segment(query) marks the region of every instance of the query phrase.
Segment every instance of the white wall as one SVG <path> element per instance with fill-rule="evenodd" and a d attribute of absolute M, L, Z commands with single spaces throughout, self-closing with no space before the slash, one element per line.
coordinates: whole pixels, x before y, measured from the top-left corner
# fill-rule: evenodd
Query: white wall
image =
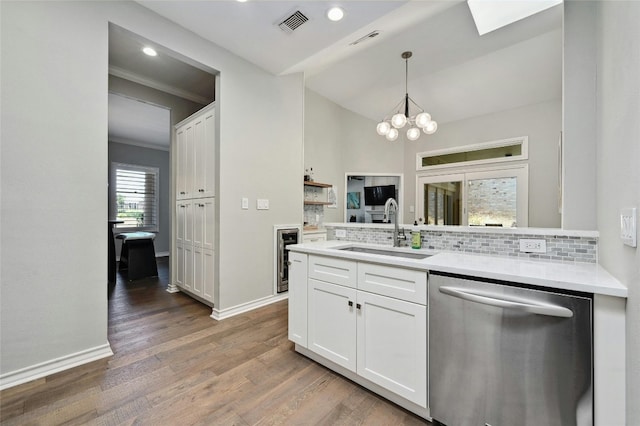
<path fill-rule="evenodd" d="M 218 99 L 220 137 L 219 216 L 220 225 L 217 307 L 223 309 L 271 295 L 273 272 L 273 223 L 299 223 L 301 215 L 303 76 L 274 77 L 221 48 L 156 15 L 133 2 L 0 2 L 2 49 L 0 81 L 2 94 L 1 167 L 1 298 L 0 369 L 2 376 L 107 344 L 107 163 L 108 27 L 109 21 L 220 72 Z M 240 194 L 255 200 L 257 196 L 271 200 L 271 211 L 240 210 Z"/>
<path fill-rule="evenodd" d="M 640 208 L 640 110 L 640 28 L 640 3 L 629 1 L 619 2 L 597 2 L 597 67 L 598 71 L 597 102 L 597 219 L 599 234 L 599 258 L 602 265 L 628 287 L 629 293 L 627 304 L 627 425 L 640 425 L 640 324 L 640 249 L 623 245 L 619 237 L 619 214 L 621 208 L 630 207 Z"/>
<path fill-rule="evenodd" d="M 595 119 L 596 109 L 596 74 L 595 57 L 596 53 L 595 36 L 595 11 L 597 2 L 589 1 L 564 1 L 563 42 L 563 165 L 564 169 L 563 190 L 564 199 L 562 225 L 563 229 L 595 230 L 597 226 L 595 193 L 596 179 L 596 123 Z"/>
<path fill-rule="evenodd" d="M 558 212 L 557 193 L 558 177 L 557 168 L 558 141 L 561 128 L 561 100 L 555 100 L 459 121 L 441 124 L 434 135 L 424 135 L 416 142 L 402 142 L 405 146 L 405 207 L 415 203 L 416 156 L 418 152 L 442 149 L 521 136 L 528 136 L 529 150 L 529 227 L 560 228 L 560 216 Z M 404 223 L 413 223 L 415 215 L 405 208 L 404 213 Z"/>
<path fill-rule="evenodd" d="M 87 9 L 86 4 L 11 2 L 1 2 L 2 67 L 0 79 L 2 97 L 1 160 L 1 244 L 0 357 L 0 375 L 5 373 L 107 345 L 107 34 L 106 20 Z"/>
<path fill-rule="evenodd" d="M 376 123 L 349 110 L 343 108 L 317 93 L 307 89 L 305 93 L 304 144 L 304 167 L 313 167 L 315 181 L 338 185 L 338 201 L 336 209 L 325 208 L 324 222 L 344 222 L 344 206 L 346 198 L 344 185 L 346 172 L 373 173 L 403 173 L 403 146 L 400 142 L 391 143 L 377 134 L 375 129 Z"/>

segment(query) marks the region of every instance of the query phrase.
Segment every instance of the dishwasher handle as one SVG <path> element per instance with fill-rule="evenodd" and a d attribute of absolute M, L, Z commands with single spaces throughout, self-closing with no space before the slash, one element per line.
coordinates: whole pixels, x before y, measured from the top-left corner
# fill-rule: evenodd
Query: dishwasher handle
<path fill-rule="evenodd" d="M 569 309 L 564 307 L 540 302 L 534 300 L 522 298 L 505 299 L 502 295 L 485 292 L 474 292 L 464 289 L 453 287 L 443 286 L 438 289 L 441 293 L 473 302 L 498 307 L 512 309 L 542 315 L 569 318 L 573 317 L 573 312 Z"/>

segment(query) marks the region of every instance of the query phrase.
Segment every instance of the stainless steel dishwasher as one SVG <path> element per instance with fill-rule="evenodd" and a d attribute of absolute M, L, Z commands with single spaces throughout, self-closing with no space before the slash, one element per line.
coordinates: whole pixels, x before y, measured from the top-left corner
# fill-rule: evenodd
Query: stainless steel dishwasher
<path fill-rule="evenodd" d="M 480 280 L 471 277 L 431 272 L 429 276 L 429 350 L 430 410 L 435 423 L 450 426 L 478 425 L 483 426 L 542 425 L 593 425 L 592 299 L 590 294 L 557 291 L 528 286 L 524 288 L 507 282 Z"/>

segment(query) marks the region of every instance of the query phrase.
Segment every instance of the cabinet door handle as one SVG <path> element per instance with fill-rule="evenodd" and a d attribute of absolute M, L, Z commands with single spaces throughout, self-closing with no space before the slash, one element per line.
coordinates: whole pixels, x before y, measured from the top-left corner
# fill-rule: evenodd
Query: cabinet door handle
<path fill-rule="evenodd" d="M 356 309 L 360 310 L 361 308 L 361 304 L 357 303 L 359 304 L 356 304 Z"/>
<path fill-rule="evenodd" d="M 349 307 L 353 307 L 353 302 L 352 301 L 348 301 L 348 305 Z"/>
<path fill-rule="evenodd" d="M 198 204 L 199 207 L 205 207 L 205 205 L 203 204 Z"/>
<path fill-rule="evenodd" d="M 205 192 L 204 189 L 199 189 L 198 191 L 202 193 L 203 192 Z"/>
<path fill-rule="evenodd" d="M 183 191 L 181 191 L 180 194 L 183 195 L 186 193 Z"/>

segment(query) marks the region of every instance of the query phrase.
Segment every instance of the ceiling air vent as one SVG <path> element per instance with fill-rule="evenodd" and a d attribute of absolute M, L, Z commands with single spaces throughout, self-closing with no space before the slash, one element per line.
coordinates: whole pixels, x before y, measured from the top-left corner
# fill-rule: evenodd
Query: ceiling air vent
<path fill-rule="evenodd" d="M 376 37 L 381 34 L 379 30 L 374 30 L 366 35 L 348 44 L 351 45 L 356 45 L 363 42 L 371 39 Z"/>
<path fill-rule="evenodd" d="M 283 31 L 287 33 L 291 33 L 298 28 L 303 24 L 309 20 L 301 11 L 297 11 L 292 14 L 286 18 L 281 21 L 278 25 Z"/>

